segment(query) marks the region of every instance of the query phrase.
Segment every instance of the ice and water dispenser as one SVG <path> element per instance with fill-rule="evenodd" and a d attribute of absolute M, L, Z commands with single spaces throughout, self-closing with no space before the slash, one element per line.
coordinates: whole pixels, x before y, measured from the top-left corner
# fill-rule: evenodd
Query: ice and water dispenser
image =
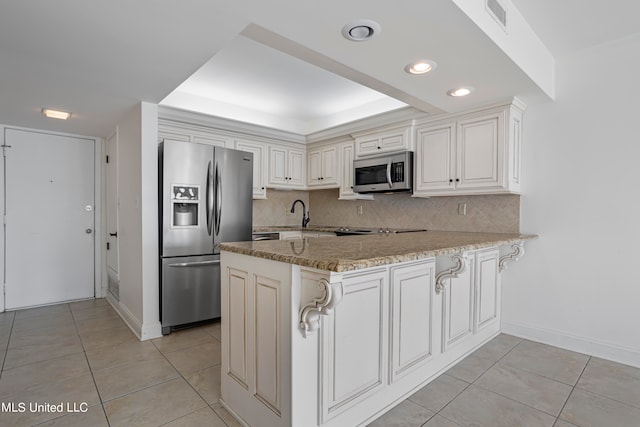
<path fill-rule="evenodd" d="M 198 226 L 198 217 L 199 195 L 200 195 L 199 186 L 172 185 L 172 198 L 171 202 L 172 210 L 172 227 L 181 227 Z"/>

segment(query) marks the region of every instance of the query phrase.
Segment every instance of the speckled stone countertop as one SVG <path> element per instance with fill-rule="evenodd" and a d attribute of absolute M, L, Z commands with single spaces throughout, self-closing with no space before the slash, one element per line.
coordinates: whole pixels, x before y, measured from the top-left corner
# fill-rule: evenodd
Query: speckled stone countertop
<path fill-rule="evenodd" d="M 313 232 L 336 232 L 334 231 L 340 227 L 334 226 L 309 226 L 305 228 L 298 226 L 257 226 L 253 228 L 253 233 L 272 232 L 300 231 Z"/>
<path fill-rule="evenodd" d="M 221 250 L 253 256 L 286 263 L 301 265 L 328 271 L 341 272 L 426 258 L 497 246 L 509 245 L 523 241 L 538 238 L 534 235 L 433 231 L 408 233 L 358 236 L 308 238 L 296 240 L 283 240 L 225 243 L 221 244 Z"/>

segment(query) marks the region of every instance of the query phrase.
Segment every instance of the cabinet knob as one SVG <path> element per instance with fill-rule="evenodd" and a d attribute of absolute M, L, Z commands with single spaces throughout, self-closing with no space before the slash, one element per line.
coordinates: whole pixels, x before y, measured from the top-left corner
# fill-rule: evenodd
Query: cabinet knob
<path fill-rule="evenodd" d="M 381 149 L 381 147 L 379 146 L 377 146 L 377 149 Z"/>
<path fill-rule="evenodd" d="M 456 182 L 460 182 L 460 179 L 458 178 L 456 178 Z"/>
<path fill-rule="evenodd" d="M 452 183 L 453 181 L 453 179 L 449 179 L 449 183 Z"/>

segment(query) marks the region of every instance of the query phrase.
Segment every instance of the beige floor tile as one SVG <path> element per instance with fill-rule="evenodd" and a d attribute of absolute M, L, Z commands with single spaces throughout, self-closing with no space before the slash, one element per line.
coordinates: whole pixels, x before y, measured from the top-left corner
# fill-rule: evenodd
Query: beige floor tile
<path fill-rule="evenodd" d="M 178 377 L 178 373 L 163 356 L 159 354 L 157 358 L 140 361 L 105 369 L 94 371 L 93 375 L 102 401 L 106 402 L 125 395 Z"/>
<path fill-rule="evenodd" d="M 459 362 L 453 367 L 446 371 L 446 374 L 468 383 L 472 383 L 476 380 L 492 366 L 496 363 L 493 357 L 487 358 L 480 356 L 475 353 L 472 353 Z"/>
<path fill-rule="evenodd" d="M 460 427 L 460 425 L 453 422 L 439 415 L 436 415 L 432 418 L 429 421 L 423 425 L 423 427 Z"/>
<path fill-rule="evenodd" d="M 9 343 L 9 348 L 14 348 L 38 344 L 53 344 L 60 340 L 70 339 L 78 337 L 78 333 L 74 324 L 72 323 L 64 326 L 56 325 L 58 326 L 43 327 L 34 329 L 30 329 L 22 331 L 12 331 Z"/>
<path fill-rule="evenodd" d="M 213 338 L 210 338 L 210 341 L 205 343 L 172 352 L 166 352 L 165 356 L 185 378 L 195 372 L 221 363 L 221 343 Z"/>
<path fill-rule="evenodd" d="M 112 328 L 106 331 L 91 331 L 80 335 L 82 343 L 86 351 L 105 350 L 124 343 L 132 343 L 140 341 L 135 335 L 124 323 L 122 326 Z"/>
<path fill-rule="evenodd" d="M 101 307 L 110 306 L 109 302 L 104 298 L 95 298 L 69 303 L 70 310 L 74 312 L 87 309 L 95 309 Z"/>
<path fill-rule="evenodd" d="M 556 418 L 547 414 L 475 386 L 471 385 L 440 412 L 442 416 L 464 426 L 485 427 L 511 427 L 515 426 L 526 427 L 552 427 Z"/>
<path fill-rule="evenodd" d="M 198 410 L 190 414 L 163 425 L 163 427 L 201 427 L 205 426 L 210 427 L 224 427 L 228 426 L 224 422 L 209 406 Z"/>
<path fill-rule="evenodd" d="M 591 358 L 580 378 L 576 386 L 579 388 L 640 408 L 640 369 L 633 367 L 597 358 Z"/>
<path fill-rule="evenodd" d="M 436 378 L 430 383 L 412 395 L 409 400 L 421 406 L 434 412 L 438 412 L 466 388 L 469 384 L 466 382 L 445 374 Z"/>
<path fill-rule="evenodd" d="M 585 391 L 575 388 L 568 401 L 560 415 L 560 419 L 582 427 L 600 426 L 607 427 L 638 427 L 640 424 L 640 409 Z"/>
<path fill-rule="evenodd" d="M 554 425 L 553 427 L 580 427 L 562 420 L 558 419 Z"/>
<path fill-rule="evenodd" d="M 218 403 L 221 395 L 221 365 L 217 365 L 196 372 L 190 375 L 186 378 L 189 383 L 208 404 L 213 404 Z"/>
<path fill-rule="evenodd" d="M 502 367 L 499 361 L 476 381 L 475 385 L 519 402 L 557 417 L 568 398 L 572 390 L 571 386 L 525 371 L 511 367 Z"/>
<path fill-rule="evenodd" d="M 509 366 L 535 373 L 560 382 L 571 385 L 575 385 L 590 356 L 526 340 L 524 340 L 502 359 L 503 366 Z"/>
<path fill-rule="evenodd" d="M 503 357 L 524 340 L 520 338 L 505 334 L 500 334 L 474 352 L 477 356 L 496 362 Z"/>
<path fill-rule="evenodd" d="M 27 406 L 31 403 L 43 403 L 43 402 L 75 406 L 78 408 L 83 404 L 90 406 L 97 405 L 100 401 L 92 377 L 89 375 L 70 378 L 61 381 L 48 383 L 13 395 L 9 400 L 2 400 L 15 403 L 24 402 Z M 59 417 L 60 413 L 32 411 L 27 410 L 23 413 L 17 414 L 11 414 L 11 420 L 7 425 L 33 425 L 47 421 Z M 9 414 L 2 414 L 3 417 Z"/>
<path fill-rule="evenodd" d="M 33 363 L 76 353 L 82 352 L 83 348 L 79 336 L 75 336 L 56 340 L 52 343 L 40 343 L 8 349 L 5 357 L 4 369 L 8 369 L 26 365 Z"/>
<path fill-rule="evenodd" d="M 17 333 L 36 329 L 36 330 L 44 328 L 62 328 L 75 327 L 74 321 L 70 311 L 51 314 L 14 320 L 12 333 Z"/>
<path fill-rule="evenodd" d="M 204 402 L 182 378 L 177 378 L 105 403 L 104 406 L 110 426 L 135 426 L 139 427 L 150 426 L 158 426 L 177 419 L 207 406 Z"/>
<path fill-rule="evenodd" d="M 373 422 L 369 424 L 369 427 L 420 427 L 436 414 L 408 400 L 405 400 L 390 410 Z"/>
<path fill-rule="evenodd" d="M 87 359 L 92 370 L 96 370 L 114 367 L 119 365 L 161 357 L 161 353 L 157 349 L 150 341 L 137 341 L 129 341 L 112 346 L 107 350 L 101 349 L 91 350 L 86 352 Z"/>
<path fill-rule="evenodd" d="M 87 408 L 86 412 L 70 413 L 61 417 L 50 420 L 36 426 L 37 427 L 109 427 L 102 405 L 98 404 Z"/>
<path fill-rule="evenodd" d="M 186 329 L 174 332 L 168 335 L 152 340 L 155 346 L 163 353 L 168 353 L 208 342 L 212 342 L 213 338 L 206 332 L 198 328 L 194 328 L 192 329 Z"/>
<path fill-rule="evenodd" d="M 224 408 L 221 404 L 217 403 L 210 406 L 220 418 L 225 422 L 228 427 L 242 427 L 242 425 Z"/>
<path fill-rule="evenodd" d="M 215 338 L 219 340 L 221 340 L 221 324 L 219 320 L 215 322 L 201 327 L 201 329 L 213 336 Z"/>
<path fill-rule="evenodd" d="M 19 310 L 15 312 L 15 320 L 22 319 L 33 317 L 44 316 L 53 314 L 58 313 L 69 312 L 70 310 L 69 306 L 66 302 L 62 304 L 59 304 L 47 306 L 28 309 Z"/>
<path fill-rule="evenodd" d="M 88 335 L 97 332 L 106 331 L 114 329 L 120 329 L 127 326 L 119 316 L 115 314 L 113 314 L 108 317 L 89 318 L 84 320 L 76 321 L 77 329 L 81 335 Z"/>
<path fill-rule="evenodd" d="M 109 304 L 93 308 L 80 309 L 72 311 L 73 317 L 77 322 L 83 321 L 88 319 L 103 318 L 108 318 L 119 315 L 116 312 Z"/>
<path fill-rule="evenodd" d="M 2 373 L 0 380 L 0 398 L 4 398 L 48 383 L 58 382 L 70 378 L 82 376 L 90 377 L 91 373 L 85 357 L 83 353 L 76 353 L 71 355 L 65 356 L 11 369 L 5 369 Z"/>

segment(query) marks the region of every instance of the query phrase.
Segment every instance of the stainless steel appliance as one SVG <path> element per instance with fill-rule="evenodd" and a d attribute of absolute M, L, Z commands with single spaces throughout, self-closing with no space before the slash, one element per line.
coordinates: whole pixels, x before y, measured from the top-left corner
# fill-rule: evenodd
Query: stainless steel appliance
<path fill-rule="evenodd" d="M 408 192 L 412 191 L 413 179 L 413 152 L 407 151 L 398 153 L 382 155 L 368 158 L 358 159 L 353 161 L 354 174 L 354 183 L 353 190 L 358 193 L 395 192 Z"/>
<path fill-rule="evenodd" d="M 160 232 L 161 266 L 160 302 L 162 333 L 168 335 L 173 327 L 209 319 L 220 317 L 220 243 L 224 241 L 249 241 L 252 237 L 252 189 L 253 157 L 251 153 L 194 143 L 175 141 L 164 141 L 159 147 Z"/>
<path fill-rule="evenodd" d="M 421 232 L 428 231 L 425 229 L 401 229 L 379 228 L 357 228 L 341 227 L 337 229 L 336 228 L 335 232 L 337 236 L 365 235 L 392 234 L 404 233 L 417 232 Z"/>

